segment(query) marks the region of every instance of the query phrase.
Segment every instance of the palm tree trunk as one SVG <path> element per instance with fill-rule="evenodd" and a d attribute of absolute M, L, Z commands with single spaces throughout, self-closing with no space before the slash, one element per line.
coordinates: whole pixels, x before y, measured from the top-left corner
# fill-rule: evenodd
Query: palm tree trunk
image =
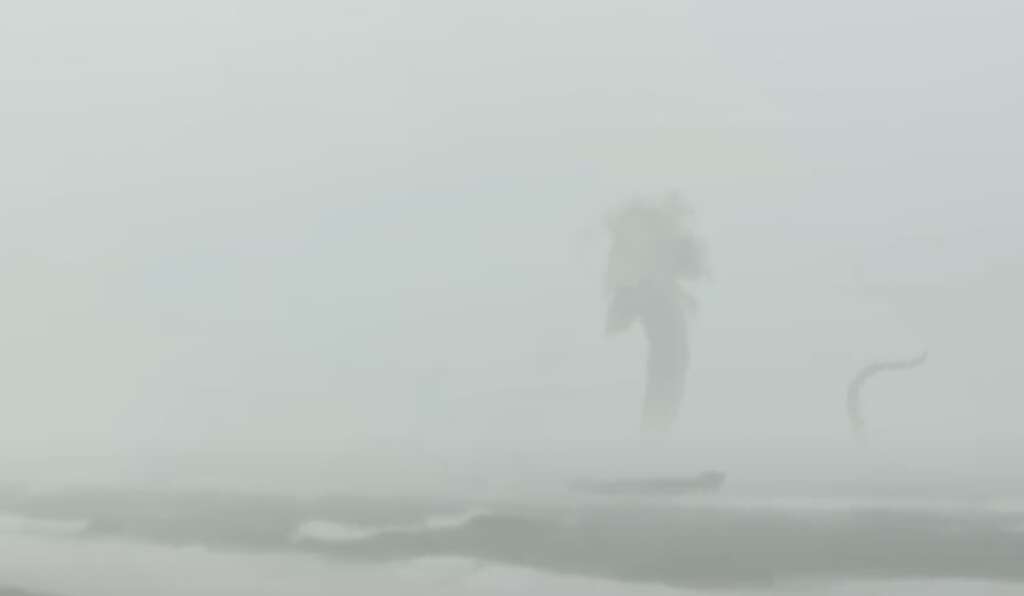
<path fill-rule="evenodd" d="M 676 292 L 667 288 L 650 293 L 642 317 L 648 344 L 646 375 L 646 389 L 644 409 L 644 425 L 646 429 L 661 432 L 670 430 L 675 420 L 685 390 L 685 376 L 689 359 L 686 324 L 683 309 Z"/>

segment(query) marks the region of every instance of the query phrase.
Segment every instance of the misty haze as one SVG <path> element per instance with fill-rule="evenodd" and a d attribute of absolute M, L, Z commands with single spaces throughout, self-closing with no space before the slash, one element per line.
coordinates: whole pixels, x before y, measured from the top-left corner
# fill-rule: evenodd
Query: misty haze
<path fill-rule="evenodd" d="M 299 2 L 68 0 L 8 3 L 0 19 L 0 270 L 5 281 L 0 316 L 0 596 L 654 595 L 1024 594 L 1024 375 L 1018 372 L 1024 323 L 1024 172 L 1024 4 L 1010 0 L 702 1 L 529 0 L 495 5 L 464 0 L 307 0 Z"/>

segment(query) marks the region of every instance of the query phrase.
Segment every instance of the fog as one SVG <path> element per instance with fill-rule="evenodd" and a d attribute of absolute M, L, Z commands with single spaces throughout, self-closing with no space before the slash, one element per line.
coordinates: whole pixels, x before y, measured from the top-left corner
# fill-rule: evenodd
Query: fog
<path fill-rule="evenodd" d="M 498 6 L 464 0 L 92 2 L 12 2 L 0 20 L 0 276 L 0 442 L 0 585 L 76 594 L 197 593 L 321 592 L 331 586 L 362 585 L 381 593 L 435 593 L 407 566 L 398 585 L 380 567 L 440 556 L 471 576 L 465 593 L 640 593 L 632 589 L 748 589 L 778 582 L 936 580 L 934 588 L 959 593 L 959 581 L 1020 582 L 1021 472 L 1024 378 L 1017 372 L 1024 282 L 1020 158 L 1024 149 L 1024 42 L 1019 33 L 1024 5 L 1009 0 L 825 3 L 806 0 L 755 2 L 525 0 Z M 685 361 L 669 385 L 679 411 L 655 432 L 644 424 L 650 321 L 605 333 L 618 286 L 607 284 L 616 241 L 609 217 L 631 201 L 673 193 L 688 204 L 686 226 L 706 252 L 706 272 L 686 279 Z M 621 480 L 611 491 L 724 483 L 726 494 L 677 503 L 600 501 L 560 492 L 576 480 Z M 101 559 L 117 572 L 102 580 L 79 562 Z M 236 497 L 181 495 L 199 489 L 231 492 Z M 193 582 L 176 592 L 169 577 L 185 575 Z M 969 512 L 937 514 L 951 500 Z M 249 573 L 267 563 L 280 574 Z"/>
<path fill-rule="evenodd" d="M 300 480 L 331 475 L 307 457 L 345 457 L 368 477 L 387 459 L 397 475 L 430 476 L 396 463 L 413 453 L 441 467 L 483 465 L 491 451 L 540 460 L 573 451 L 566 474 L 637 447 L 658 461 L 700 468 L 744 461 L 763 477 L 815 463 L 830 480 L 849 475 L 841 462 L 865 455 L 953 483 L 987 472 L 1006 479 L 1021 447 L 1022 380 L 1016 369 L 1024 289 L 1020 157 L 1024 135 L 1024 44 L 1017 31 L 1024 7 L 1009 0 L 828 3 L 535 1 L 488 7 L 468 1 L 295 3 L 96 1 L 12 4 L 0 28 L 0 100 L 4 123 L 0 151 L 0 266 L 4 279 L 0 432 L 10 477 L 46 469 L 84 479 L 108 464 L 134 478 L 166 457 L 247 457 L 265 485 L 287 490 Z M 686 392 L 672 433 L 651 443 L 641 429 L 644 341 L 635 329 L 614 341 L 604 336 L 607 215 L 622 200 L 675 189 L 691 203 L 709 255 L 709 277 L 695 286 Z M 864 390 L 871 444 L 859 445 L 848 427 L 843 392 L 857 371 L 871 362 L 925 353 L 926 366 L 872 381 Z"/>

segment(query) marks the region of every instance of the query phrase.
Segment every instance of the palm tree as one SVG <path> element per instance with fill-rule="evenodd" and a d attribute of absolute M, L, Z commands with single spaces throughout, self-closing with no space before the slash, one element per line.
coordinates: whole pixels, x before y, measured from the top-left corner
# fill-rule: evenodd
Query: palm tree
<path fill-rule="evenodd" d="M 611 242 L 606 277 L 609 300 L 605 330 L 609 335 L 621 333 L 637 322 L 642 326 L 648 343 L 644 413 L 644 424 L 647 429 L 665 431 L 672 427 L 684 391 L 685 375 L 689 359 L 686 314 L 687 307 L 696 304 L 682 283 L 700 279 L 706 270 L 703 249 L 690 227 L 692 212 L 678 196 L 670 195 L 666 197 L 632 200 L 615 210 L 609 219 Z"/>

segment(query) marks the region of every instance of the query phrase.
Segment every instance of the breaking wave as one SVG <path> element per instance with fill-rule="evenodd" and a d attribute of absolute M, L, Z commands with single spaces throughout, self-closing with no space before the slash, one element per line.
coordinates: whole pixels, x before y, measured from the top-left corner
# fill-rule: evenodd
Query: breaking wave
<path fill-rule="evenodd" d="M 448 515 L 439 514 L 426 517 L 421 523 L 400 525 L 370 526 L 347 524 L 326 520 L 313 520 L 304 522 L 297 527 L 292 535 L 291 541 L 295 543 L 308 542 L 341 543 L 361 541 L 388 534 L 405 533 L 418 533 L 458 528 L 487 515 L 488 511 L 481 509 L 473 509 L 465 512 Z"/>

